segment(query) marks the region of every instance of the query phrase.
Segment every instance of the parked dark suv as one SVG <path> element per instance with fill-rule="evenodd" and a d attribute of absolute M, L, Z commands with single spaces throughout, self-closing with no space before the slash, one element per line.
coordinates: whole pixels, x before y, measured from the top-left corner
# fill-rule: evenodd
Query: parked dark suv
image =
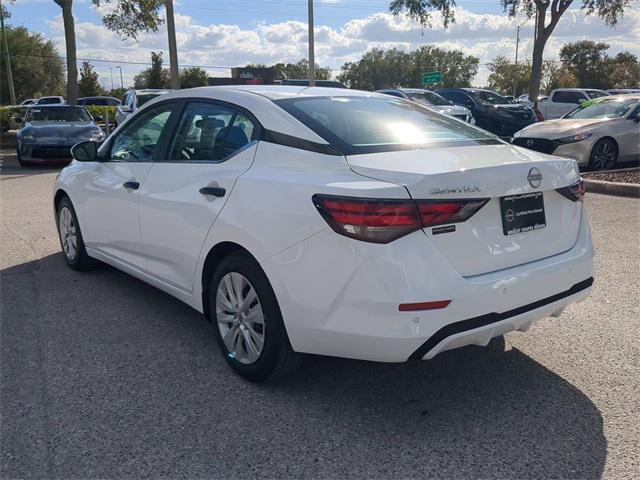
<path fill-rule="evenodd" d="M 529 107 L 519 104 L 510 103 L 505 97 L 489 90 L 466 88 L 448 88 L 437 90 L 437 93 L 454 103 L 465 107 L 471 110 L 477 126 L 502 137 L 509 137 L 526 126 L 537 121 L 534 111 Z"/>

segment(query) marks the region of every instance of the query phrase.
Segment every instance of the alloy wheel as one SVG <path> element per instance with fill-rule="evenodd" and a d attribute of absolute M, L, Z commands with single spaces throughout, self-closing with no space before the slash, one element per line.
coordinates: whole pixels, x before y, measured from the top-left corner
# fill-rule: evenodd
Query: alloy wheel
<path fill-rule="evenodd" d="M 265 335 L 265 319 L 259 299 L 254 288 L 246 277 L 236 272 L 230 272 L 223 276 L 218 286 L 216 297 L 216 314 L 217 324 L 228 355 L 243 364 L 252 364 L 258 359 L 264 347 Z"/>
<path fill-rule="evenodd" d="M 606 141 L 597 145 L 593 153 L 593 166 L 598 170 L 606 170 L 610 168 L 614 165 L 617 155 L 615 147 L 611 142 Z"/>
<path fill-rule="evenodd" d="M 72 261 L 74 260 L 77 254 L 77 238 L 76 227 L 72 213 L 68 207 L 64 206 L 60 211 L 59 216 L 59 232 L 64 253 L 67 258 Z"/>

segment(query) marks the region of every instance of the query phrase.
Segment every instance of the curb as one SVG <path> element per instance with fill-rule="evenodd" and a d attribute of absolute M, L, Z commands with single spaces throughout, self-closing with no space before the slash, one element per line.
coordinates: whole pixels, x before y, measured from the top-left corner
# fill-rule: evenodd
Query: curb
<path fill-rule="evenodd" d="M 584 177 L 583 179 L 587 192 L 628 197 L 640 198 L 640 184 L 621 183 L 597 180 L 592 180 Z"/>

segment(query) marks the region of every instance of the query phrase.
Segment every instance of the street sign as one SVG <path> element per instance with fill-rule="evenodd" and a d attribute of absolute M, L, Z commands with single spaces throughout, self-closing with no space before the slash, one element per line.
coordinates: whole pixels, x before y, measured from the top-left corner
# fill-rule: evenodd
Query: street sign
<path fill-rule="evenodd" d="M 442 81 L 442 72 L 425 72 L 422 76 L 422 81 L 423 85 L 425 85 L 439 83 Z"/>

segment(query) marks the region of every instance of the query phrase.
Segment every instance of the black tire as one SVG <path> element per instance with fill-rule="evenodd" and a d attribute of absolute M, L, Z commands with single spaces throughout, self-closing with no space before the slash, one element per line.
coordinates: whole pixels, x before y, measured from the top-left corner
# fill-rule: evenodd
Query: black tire
<path fill-rule="evenodd" d="M 589 166 L 591 170 L 601 171 L 602 170 L 609 170 L 615 167 L 618 157 L 618 147 L 615 141 L 609 138 L 603 138 L 596 142 L 592 149 L 589 160 Z"/>
<path fill-rule="evenodd" d="M 57 210 L 56 221 L 61 247 L 63 257 L 70 268 L 77 270 L 87 270 L 92 268 L 96 265 L 97 261 L 88 256 L 86 250 L 77 218 L 76 213 L 70 200 L 66 195 L 59 202 Z M 71 217 L 75 234 L 75 253 L 72 255 L 65 249 L 64 234 L 62 230 L 61 221 L 62 216 L 66 215 L 65 211 L 68 211 Z"/>
<path fill-rule="evenodd" d="M 235 372 L 247 380 L 254 382 L 274 381 L 282 378 L 293 372 L 300 364 L 303 355 L 294 352 L 289 341 L 276 298 L 266 275 L 257 263 L 248 255 L 238 252 L 234 252 L 225 257 L 218 265 L 209 282 L 208 303 L 212 323 L 221 352 L 226 361 Z M 238 273 L 246 278 L 255 291 L 264 316 L 264 341 L 261 353 L 253 363 L 242 363 L 236 359 L 234 353 L 230 352 L 223 340 L 218 321 L 216 302 L 218 289 L 225 276 L 230 273 Z"/>
<path fill-rule="evenodd" d="M 27 167 L 30 165 L 24 162 L 23 162 L 20 151 L 20 147 L 19 144 L 16 148 L 16 155 L 18 163 L 21 167 Z"/>

